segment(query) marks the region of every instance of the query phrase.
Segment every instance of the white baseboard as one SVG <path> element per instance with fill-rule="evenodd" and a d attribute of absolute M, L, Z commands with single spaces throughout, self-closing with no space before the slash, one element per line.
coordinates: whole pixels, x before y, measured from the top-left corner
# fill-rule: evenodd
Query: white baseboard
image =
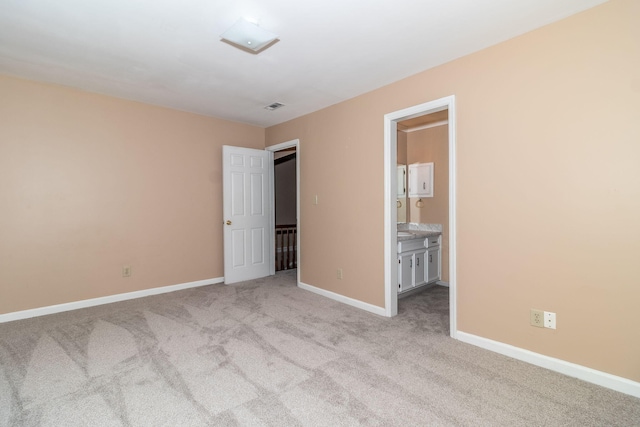
<path fill-rule="evenodd" d="M 154 288 L 118 294 L 102 297 L 43 307 L 8 313 L 4 314 L 0 314 L 0 323 L 7 322 L 56 313 L 84 308 L 116 302 L 176 291 L 196 287 L 220 283 L 224 282 L 224 278 L 214 278 L 180 284 Z"/>
<path fill-rule="evenodd" d="M 640 398 L 640 383 L 627 379 L 559 359 L 547 356 L 524 349 L 485 338 L 460 331 L 457 331 L 456 338 L 461 341 L 541 367 L 591 383 L 611 389 L 629 395 Z"/>
<path fill-rule="evenodd" d="M 334 300 L 366 311 L 382 316 L 386 316 L 385 309 L 362 301 L 351 298 L 326 290 L 319 288 L 298 281 L 298 286 L 303 289 L 313 292 L 320 295 Z"/>
<path fill-rule="evenodd" d="M 439 281 L 438 281 L 434 283 L 438 284 L 437 285 L 445 287 L 449 287 L 449 282 Z"/>

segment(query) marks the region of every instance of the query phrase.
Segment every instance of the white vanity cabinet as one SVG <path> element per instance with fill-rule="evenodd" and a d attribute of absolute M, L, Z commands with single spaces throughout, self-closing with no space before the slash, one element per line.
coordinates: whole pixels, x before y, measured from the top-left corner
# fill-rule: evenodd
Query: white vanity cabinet
<path fill-rule="evenodd" d="M 426 239 L 425 244 L 427 251 L 426 261 L 427 269 L 427 283 L 432 283 L 441 279 L 441 255 L 440 236 L 433 236 Z"/>
<path fill-rule="evenodd" d="M 409 290 L 440 280 L 440 235 L 400 241 L 398 243 L 398 293 L 402 293 Z"/>
<path fill-rule="evenodd" d="M 413 253 L 406 253 L 404 254 L 398 254 L 398 292 L 402 292 L 412 288 L 413 286 L 413 270 L 412 266 L 413 258 Z"/>
<path fill-rule="evenodd" d="M 403 292 L 425 284 L 426 282 L 426 255 L 425 238 L 418 238 L 399 242 L 398 245 L 398 293 Z"/>

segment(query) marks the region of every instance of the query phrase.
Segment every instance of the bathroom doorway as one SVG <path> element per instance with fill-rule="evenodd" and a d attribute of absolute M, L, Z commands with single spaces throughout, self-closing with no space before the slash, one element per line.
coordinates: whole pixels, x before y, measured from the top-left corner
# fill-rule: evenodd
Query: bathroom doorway
<path fill-rule="evenodd" d="M 439 244 L 440 250 L 439 263 L 439 280 L 435 284 L 448 287 L 449 277 L 449 258 L 448 254 L 449 242 L 449 207 L 448 170 L 449 166 L 448 151 L 448 109 L 397 122 L 397 160 L 399 187 L 397 202 L 398 209 L 397 224 L 399 229 L 417 226 L 423 230 L 436 231 L 442 233 Z M 407 189 L 406 172 L 413 166 L 427 163 L 432 164 L 433 180 L 433 192 L 427 197 L 413 196 Z M 401 295 L 412 295 L 411 291 Z M 404 191 L 400 191 L 401 186 Z"/>
<path fill-rule="evenodd" d="M 398 138 L 398 130 L 402 131 L 404 127 L 414 128 L 421 130 L 442 126 L 443 117 L 446 113 L 447 127 L 446 135 L 447 143 L 446 151 L 447 159 L 447 179 L 448 211 L 446 217 L 442 222 L 443 232 L 447 234 L 448 246 L 447 253 L 448 267 L 450 335 L 455 338 L 456 332 L 456 247 L 455 242 L 456 222 L 455 217 L 456 195 L 455 190 L 456 162 L 455 149 L 456 145 L 455 132 L 455 97 L 451 96 L 387 114 L 384 118 L 385 132 L 384 140 L 385 144 L 385 265 L 385 315 L 390 316 L 396 316 L 398 307 L 397 276 L 397 240 L 398 204 L 397 192 L 398 186 L 398 140 L 401 139 L 400 147 L 401 151 L 404 137 Z M 412 214 L 420 217 L 422 213 L 412 207 L 408 213 L 410 222 Z M 409 205 L 411 200 L 407 199 Z"/>

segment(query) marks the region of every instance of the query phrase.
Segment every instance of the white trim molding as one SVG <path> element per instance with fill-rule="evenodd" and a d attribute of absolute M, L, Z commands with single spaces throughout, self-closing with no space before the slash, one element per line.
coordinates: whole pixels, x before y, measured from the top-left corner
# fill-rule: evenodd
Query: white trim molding
<path fill-rule="evenodd" d="M 640 398 L 640 383 L 621 377 L 569 362 L 537 353 L 524 349 L 464 332 L 458 330 L 456 338 L 461 341 L 470 344 L 538 366 L 572 377 L 629 395 Z"/>
<path fill-rule="evenodd" d="M 214 278 L 191 282 L 124 293 L 72 302 L 42 307 L 3 314 L 0 314 L 0 323 L 30 318 L 90 307 L 149 296 L 214 284 L 223 283 L 224 277 Z"/>
<path fill-rule="evenodd" d="M 266 147 L 265 150 L 276 152 L 284 149 L 296 147 L 296 152 L 299 147 L 299 139 L 294 139 L 292 140 L 272 145 Z"/>
<path fill-rule="evenodd" d="M 386 315 L 385 308 L 377 306 L 339 294 L 313 286 L 298 281 L 298 287 L 312 292 L 336 301 L 342 303 L 382 316 Z"/>

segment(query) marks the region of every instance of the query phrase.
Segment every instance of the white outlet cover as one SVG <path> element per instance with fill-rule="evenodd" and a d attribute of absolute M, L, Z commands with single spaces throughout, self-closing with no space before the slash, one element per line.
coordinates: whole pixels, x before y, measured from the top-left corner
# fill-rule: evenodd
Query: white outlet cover
<path fill-rule="evenodd" d="M 546 312 L 545 310 L 544 315 L 544 326 L 545 328 L 556 329 L 556 313 L 552 312 Z"/>

